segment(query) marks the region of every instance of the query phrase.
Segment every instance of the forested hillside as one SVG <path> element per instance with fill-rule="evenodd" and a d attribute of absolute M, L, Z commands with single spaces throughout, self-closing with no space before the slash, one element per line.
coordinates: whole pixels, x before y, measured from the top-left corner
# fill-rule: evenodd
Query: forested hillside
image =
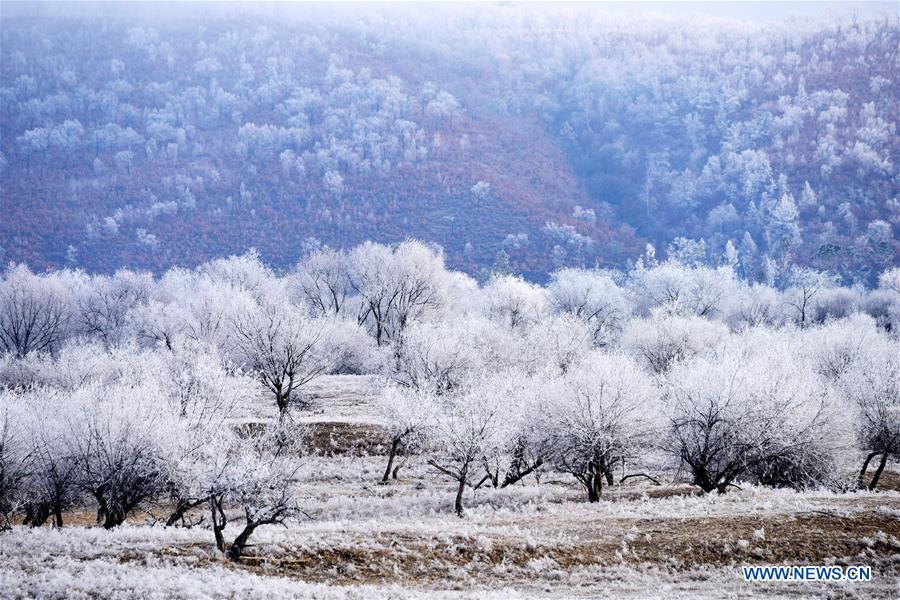
<path fill-rule="evenodd" d="M 900 261 L 900 219 L 897 79 L 900 30 L 896 16 L 875 20 L 811 20 L 805 23 L 755 25 L 711 19 L 606 15 L 592 7 L 528 8 L 359 8 L 351 15 L 313 7 L 180 7 L 176 18 L 147 20 L 116 6 L 58 11 L 4 2 L 0 72 L 0 258 L 42 268 L 68 266 L 109 273 L 124 265 L 161 271 L 256 247 L 267 264 L 287 268 L 316 246 L 348 247 L 366 240 L 393 242 L 412 236 L 442 245 L 449 266 L 476 274 L 492 266 L 503 249 L 513 270 L 539 281 L 560 266 L 626 267 L 643 253 L 646 243 L 686 264 L 733 264 L 749 279 L 780 285 L 794 263 L 832 271 L 849 283 L 873 283 L 878 273 Z"/>

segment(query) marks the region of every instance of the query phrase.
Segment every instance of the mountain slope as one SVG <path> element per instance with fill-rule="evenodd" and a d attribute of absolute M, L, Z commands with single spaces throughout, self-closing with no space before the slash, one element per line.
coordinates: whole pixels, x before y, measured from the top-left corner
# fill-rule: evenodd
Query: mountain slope
<path fill-rule="evenodd" d="M 736 254 L 743 276 L 776 283 L 793 263 L 828 269 L 853 282 L 871 283 L 877 272 L 900 261 L 900 222 L 897 82 L 899 29 L 896 18 L 765 24 L 694 18 L 610 16 L 590 7 L 486 7 L 482 10 L 361 7 L 351 14 L 338 8 L 217 6 L 173 8 L 173 15 L 112 5 L 108 11 L 68 6 L 57 11 L 13 3 L 3 16 L 0 78 L 1 258 L 43 267 L 68 265 L 109 272 L 124 265 L 161 270 L 255 247 L 274 266 L 288 269 L 309 247 L 417 237 L 444 246 L 449 266 L 478 274 L 504 249 L 514 270 L 537 280 L 562 265 L 623 266 L 641 253 L 647 241 L 682 261 L 716 263 Z"/>

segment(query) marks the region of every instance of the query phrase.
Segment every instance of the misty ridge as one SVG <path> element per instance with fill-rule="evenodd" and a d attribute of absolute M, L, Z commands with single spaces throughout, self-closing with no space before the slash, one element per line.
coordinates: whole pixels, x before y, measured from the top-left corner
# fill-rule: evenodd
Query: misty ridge
<path fill-rule="evenodd" d="M 686 15 L 604 11 L 602 6 L 367 6 L 208 4 L 3 4 L 1 95 L 2 259 L 42 268 L 68 266 L 109 273 L 122 266 L 162 271 L 256 248 L 265 262 L 279 269 L 293 266 L 311 247 L 350 247 L 364 241 L 395 242 L 410 237 L 442 245 L 450 267 L 481 277 L 502 250 L 514 271 L 539 282 L 559 267 L 630 268 L 649 242 L 664 256 L 717 265 L 733 245 L 743 278 L 781 286 L 793 264 L 829 271 L 848 284 L 874 285 L 879 272 L 898 263 L 897 17 L 889 12 L 764 22 Z"/>

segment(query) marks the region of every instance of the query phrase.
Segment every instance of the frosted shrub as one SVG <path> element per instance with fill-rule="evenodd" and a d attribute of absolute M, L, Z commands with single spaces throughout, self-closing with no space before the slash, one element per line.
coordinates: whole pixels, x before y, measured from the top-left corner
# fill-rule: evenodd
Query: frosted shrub
<path fill-rule="evenodd" d="M 723 324 L 698 317 L 667 316 L 655 310 L 649 318 L 632 320 L 626 327 L 621 339 L 621 346 L 623 350 L 637 358 L 652 372 L 659 374 L 663 373 L 676 363 L 692 357 L 706 350 L 714 349 L 728 336 L 728 330 Z"/>
<path fill-rule="evenodd" d="M 381 482 L 386 484 L 391 476 L 396 480 L 400 465 L 394 467 L 394 461 L 397 455 L 415 450 L 424 444 L 433 423 L 434 412 L 437 406 L 435 387 L 407 387 L 391 385 L 384 388 L 377 399 L 375 409 L 385 428 L 390 439 L 390 443 L 387 464 Z"/>
<path fill-rule="evenodd" d="M 602 272 L 583 269 L 564 269 L 554 273 L 547 289 L 549 300 L 555 311 L 568 314 L 589 324 L 593 331 L 593 341 L 595 345 L 606 346 L 619 335 L 632 310 L 631 301 L 624 290 L 617 285 L 610 276 Z"/>
<path fill-rule="evenodd" d="M 611 482 L 613 466 L 628 457 L 642 454 L 647 448 L 655 425 L 656 407 L 656 390 L 650 378 L 631 357 L 594 352 L 585 357 L 560 376 L 546 382 L 541 392 L 544 416 L 543 422 L 548 440 L 549 458 L 558 470 L 572 475 L 586 488 L 590 503 L 599 500 L 604 478 Z"/>
<path fill-rule="evenodd" d="M 900 458 L 900 344 L 893 341 L 886 343 L 880 352 L 872 353 L 866 360 L 857 362 L 843 373 L 837 385 L 839 391 L 856 409 L 858 416 L 858 446 L 867 454 L 858 478 L 858 484 L 862 487 L 870 461 L 880 457 L 879 462 L 868 488 L 875 489 L 888 460 Z"/>
<path fill-rule="evenodd" d="M 514 396 L 512 389 L 515 379 L 508 374 L 482 379 L 468 388 L 442 398 L 435 409 L 433 424 L 429 429 L 428 441 L 435 452 L 434 458 L 428 461 L 431 466 L 454 480 L 457 484 L 454 508 L 459 517 L 463 515 L 463 494 L 467 485 L 474 486 L 483 481 L 492 463 L 511 448 L 515 433 L 512 423 L 510 398 Z"/>
<path fill-rule="evenodd" d="M 662 446 L 690 473 L 692 483 L 706 492 L 725 492 L 738 478 L 749 477 L 766 484 L 802 487 L 828 481 L 834 474 L 837 453 L 842 449 L 833 398 L 823 380 L 776 347 L 751 355 L 732 352 L 702 356 L 677 366 L 667 375 L 665 391 L 669 414 L 669 431 Z"/>

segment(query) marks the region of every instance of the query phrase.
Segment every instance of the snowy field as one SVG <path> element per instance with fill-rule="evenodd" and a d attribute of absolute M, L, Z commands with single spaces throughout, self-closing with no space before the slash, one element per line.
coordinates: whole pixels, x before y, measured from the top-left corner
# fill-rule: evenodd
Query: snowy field
<path fill-rule="evenodd" d="M 246 557 L 238 565 L 221 557 L 206 522 L 191 528 L 165 527 L 158 521 L 169 508 L 162 506 L 134 515 L 124 527 L 108 531 L 93 525 L 93 514 L 68 514 L 64 530 L 16 528 L 0 536 L 0 595 L 5 598 L 224 598 L 252 596 L 330 598 L 453 598 L 582 597 L 647 598 L 796 597 L 817 596 L 895 598 L 900 594 L 900 494 L 896 489 L 870 493 L 797 492 L 746 486 L 723 495 L 700 496 L 688 486 L 629 482 L 605 489 L 600 503 L 588 504 L 575 481 L 553 472 L 505 489 L 466 490 L 467 515 L 462 520 L 453 514 L 454 484 L 427 466 L 425 456 L 409 456 L 395 481 L 386 486 L 376 484 L 385 466 L 384 439 L 369 409 L 375 378 L 335 376 L 318 379 L 304 391 L 312 407 L 300 417 L 309 422 L 310 449 L 295 480 L 307 518 L 286 527 L 267 526 L 255 533 Z M 870 584 L 764 584 L 743 582 L 739 568 L 743 565 L 796 563 L 873 566 L 874 578 Z M 275 408 L 262 403 L 249 407 L 241 422 L 265 421 Z M 897 488 L 898 475 L 889 473 L 886 487 Z"/>

